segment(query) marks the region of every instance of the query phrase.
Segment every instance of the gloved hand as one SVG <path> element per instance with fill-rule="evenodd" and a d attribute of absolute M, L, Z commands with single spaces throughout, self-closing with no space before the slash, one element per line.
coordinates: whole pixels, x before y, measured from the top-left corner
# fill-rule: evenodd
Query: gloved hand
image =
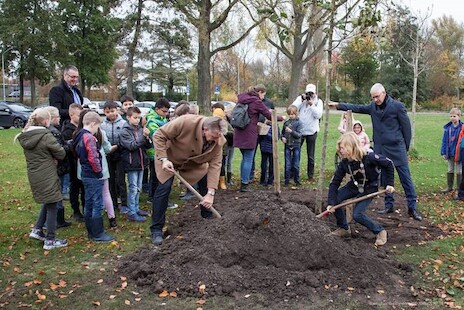
<path fill-rule="evenodd" d="M 328 205 L 326 209 L 328 211 L 326 212 L 333 213 L 335 212 L 335 209 L 331 208 L 334 206 Z"/>

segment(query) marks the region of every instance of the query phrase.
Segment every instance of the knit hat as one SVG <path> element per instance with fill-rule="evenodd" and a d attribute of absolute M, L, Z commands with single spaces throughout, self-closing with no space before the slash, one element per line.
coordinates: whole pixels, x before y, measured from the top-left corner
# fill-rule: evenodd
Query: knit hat
<path fill-rule="evenodd" d="M 215 110 L 214 108 L 213 115 L 214 116 L 223 118 L 225 117 L 225 113 L 222 109 L 218 108 L 216 108 Z"/>

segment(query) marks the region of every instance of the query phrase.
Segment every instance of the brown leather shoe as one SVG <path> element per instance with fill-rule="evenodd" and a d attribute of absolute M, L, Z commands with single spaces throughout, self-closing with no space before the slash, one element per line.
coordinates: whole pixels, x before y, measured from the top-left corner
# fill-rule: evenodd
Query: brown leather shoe
<path fill-rule="evenodd" d="M 375 243 L 376 246 L 383 246 L 387 241 L 387 233 L 385 229 L 383 230 L 377 234 L 377 237 Z"/>
<path fill-rule="evenodd" d="M 330 233 L 330 235 L 335 236 L 347 238 L 345 237 L 351 237 L 351 230 L 349 227 L 348 230 L 347 230 L 343 228 L 338 228 L 338 229 Z"/>

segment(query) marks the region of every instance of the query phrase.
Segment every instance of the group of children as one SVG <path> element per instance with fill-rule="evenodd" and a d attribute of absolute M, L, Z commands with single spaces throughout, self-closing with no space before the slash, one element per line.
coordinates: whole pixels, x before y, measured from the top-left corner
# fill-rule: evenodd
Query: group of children
<path fill-rule="evenodd" d="M 140 110 L 132 105 L 134 101 L 130 96 L 122 96 L 122 115 L 117 102 L 107 101 L 104 106 L 105 119 L 102 119 L 96 112 L 85 110 L 79 104 L 72 104 L 69 108 L 70 121 L 60 126 L 59 112 L 53 107 L 42 108 L 34 111 L 22 133 L 16 137 L 23 147 L 27 162 L 29 179 L 35 200 L 43 205 L 34 228 L 29 236 L 44 241 L 44 248 L 49 249 L 68 245 L 66 241 L 55 239 L 55 228 L 70 225 L 65 220 L 61 194 L 60 177 L 68 173 L 70 180 L 70 202 L 74 213 L 73 218 L 78 221 L 84 221 L 90 239 L 97 241 L 110 241 L 114 238 L 105 232 L 103 223 L 102 206 L 105 206 L 111 227 L 116 227 L 115 208 L 120 207 L 120 213 L 125 213 L 130 221 L 143 222 L 149 214 L 140 208 L 139 203 L 144 171 L 149 170 L 150 178 L 148 192 L 151 197 L 159 183 L 154 170 L 154 151 L 151 139 L 156 130 L 168 122 L 170 106 L 168 99 L 160 98 L 150 112 L 142 118 Z M 353 162 L 361 163 L 362 168 L 357 168 L 355 172 L 363 171 L 382 164 L 388 171 L 393 170 L 388 161 L 382 158 L 369 156 L 370 141 L 360 121 L 352 121 L 353 133 L 343 134 L 337 145 L 337 152 L 347 163 L 338 166 L 335 175 L 345 176 Z M 285 147 L 285 185 L 288 186 L 292 177 L 295 185 L 300 185 L 299 175 L 302 125 L 298 117 L 298 109 L 292 105 L 287 108 L 288 119 L 284 122 L 279 136 Z M 272 125 L 267 132 L 263 133 L 259 141 L 261 155 L 261 185 L 271 185 L 274 178 L 272 148 Z M 231 184 L 231 165 L 233 153 L 232 140 L 233 130 L 231 127 L 226 137 L 229 147 L 224 148 L 219 188 L 226 189 L 226 183 Z M 376 245 L 383 245 L 386 241 L 386 234 L 381 227 L 367 220 L 364 211 L 367 204 L 363 204 L 357 212 L 357 219 L 379 236 Z M 349 190 L 343 190 L 351 196 L 365 191 L 352 184 L 364 184 L 370 192 L 376 186 L 370 173 L 360 173 L 364 183 L 359 183 L 353 174 Z M 446 143 L 455 145 L 464 134 L 459 135 L 461 126 L 457 112 L 452 110 L 453 115 Z M 198 114 L 198 107 L 186 102 L 182 102 L 177 105 L 173 118 L 187 113 Z M 226 109 L 219 103 L 212 107 L 213 115 L 226 119 L 230 116 L 231 109 Z M 347 225 L 342 211 L 337 211 L 336 215 L 340 228 L 345 229 Z M 335 187 L 341 185 L 332 182 L 329 200 L 334 202 L 340 200 L 336 195 Z M 342 117 L 339 128 L 340 132 L 346 132 L 346 112 Z M 443 154 L 448 159 L 456 153 L 449 146 Z M 53 176 L 45 180 L 41 180 L 45 170 Z M 80 202 L 85 213 L 82 214 L 79 204 Z M 50 182 L 48 186 L 42 186 L 45 181 Z M 48 170 L 55 166 L 53 174 Z M 40 153 L 41 160 L 36 160 Z M 343 235 L 340 231 L 334 234 Z M 50 165 L 56 161 L 58 165 Z M 43 230 L 46 226 L 47 234 Z"/>

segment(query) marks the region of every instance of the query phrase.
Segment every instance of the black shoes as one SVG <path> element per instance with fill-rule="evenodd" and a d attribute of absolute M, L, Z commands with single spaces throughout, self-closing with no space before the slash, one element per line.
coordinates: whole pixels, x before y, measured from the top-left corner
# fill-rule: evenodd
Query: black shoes
<path fill-rule="evenodd" d="M 160 231 L 155 231 L 152 233 L 152 237 L 151 240 L 153 245 L 157 246 L 161 245 L 163 241 L 162 232 Z"/>
<path fill-rule="evenodd" d="M 385 209 L 380 211 L 378 211 L 378 214 L 384 215 L 385 214 L 393 213 L 394 211 L 394 207 L 385 207 Z"/>
<path fill-rule="evenodd" d="M 422 221 L 422 216 L 414 209 L 409 209 L 408 211 L 408 215 L 413 218 L 413 219 L 418 221 Z"/>
<path fill-rule="evenodd" d="M 249 184 L 243 183 L 241 183 L 240 192 L 249 192 L 251 191 L 249 187 Z"/>
<path fill-rule="evenodd" d="M 413 218 L 413 219 L 418 221 L 422 221 L 422 216 L 414 209 L 409 209 L 408 211 L 408 215 Z M 393 213 L 394 211 L 394 207 L 386 207 L 384 210 L 378 211 L 378 214 L 384 215 L 386 214 Z"/>

